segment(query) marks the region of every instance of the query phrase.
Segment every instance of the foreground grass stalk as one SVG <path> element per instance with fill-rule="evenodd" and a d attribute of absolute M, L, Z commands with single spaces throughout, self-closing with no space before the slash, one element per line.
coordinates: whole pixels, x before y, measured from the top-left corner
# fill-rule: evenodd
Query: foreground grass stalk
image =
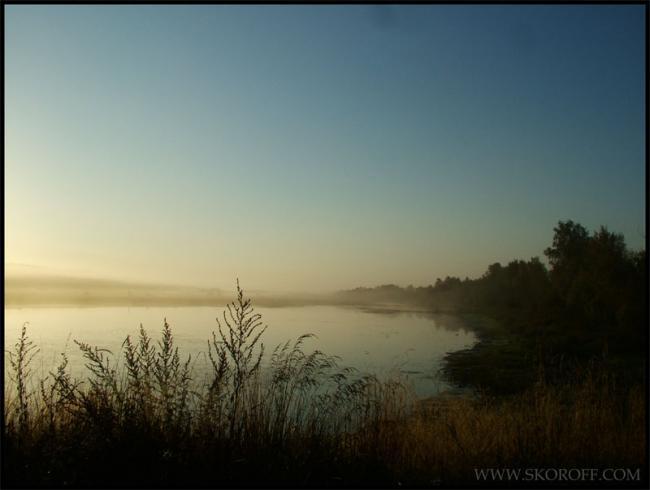
<path fill-rule="evenodd" d="M 27 383 L 31 375 L 31 370 L 30 365 L 34 357 L 39 351 L 27 335 L 27 323 L 23 324 L 20 337 L 15 345 L 14 352 L 8 352 L 11 367 L 13 374 L 12 379 L 16 385 L 16 400 L 15 413 L 17 416 L 17 421 L 20 432 L 26 432 L 28 428 L 30 413 L 28 403 L 31 396 L 27 389 Z"/>

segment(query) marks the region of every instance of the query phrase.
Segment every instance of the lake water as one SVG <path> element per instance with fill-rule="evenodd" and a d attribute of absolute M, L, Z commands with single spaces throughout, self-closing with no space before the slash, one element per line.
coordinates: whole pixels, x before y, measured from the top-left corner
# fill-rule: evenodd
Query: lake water
<path fill-rule="evenodd" d="M 432 396 L 451 387 L 441 379 L 439 372 L 445 353 L 473 346 L 477 339 L 472 331 L 457 317 L 426 313 L 329 306 L 255 308 L 268 328 L 261 339 L 268 353 L 277 345 L 307 333 L 315 334 L 316 338 L 308 340 L 305 346 L 306 352 L 316 349 L 341 358 L 340 365 L 349 366 L 383 377 L 398 373 L 412 383 L 419 396 Z M 183 359 L 190 353 L 196 361 L 195 370 L 199 372 L 206 367 L 207 342 L 212 332 L 217 330 L 216 317 L 221 317 L 222 307 L 108 307 L 86 308 L 5 308 L 5 349 L 11 349 L 19 336 L 23 323 L 28 322 L 28 335 L 41 350 L 34 362 L 34 373 L 38 376 L 55 368 L 59 361 L 61 352 L 66 352 L 70 361 L 69 367 L 73 374 L 80 375 L 84 373 L 83 360 L 73 339 L 118 353 L 125 336 L 137 337 L 140 323 L 155 340 L 159 339 L 164 317 L 170 324 Z M 5 374 L 9 357 L 5 356 Z"/>

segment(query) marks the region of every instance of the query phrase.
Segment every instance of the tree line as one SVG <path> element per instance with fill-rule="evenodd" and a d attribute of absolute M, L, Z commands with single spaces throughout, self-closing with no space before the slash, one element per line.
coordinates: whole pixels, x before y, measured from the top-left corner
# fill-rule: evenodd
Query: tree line
<path fill-rule="evenodd" d="M 480 314 L 495 319 L 510 337 L 517 337 L 528 351 L 543 350 L 547 355 L 583 359 L 596 357 L 639 358 L 644 355 L 647 337 L 647 250 L 629 250 L 622 235 L 602 227 L 591 233 L 581 225 L 570 220 L 558 222 L 551 245 L 544 250 L 548 266 L 537 257 L 526 260 L 514 260 L 505 265 L 497 262 L 490 265 L 482 276 L 475 279 L 451 277 L 436 280 L 435 284 L 424 287 L 385 285 L 374 288 L 360 288 L 340 293 L 345 297 L 358 301 L 399 302 L 415 305 L 439 312 Z"/>

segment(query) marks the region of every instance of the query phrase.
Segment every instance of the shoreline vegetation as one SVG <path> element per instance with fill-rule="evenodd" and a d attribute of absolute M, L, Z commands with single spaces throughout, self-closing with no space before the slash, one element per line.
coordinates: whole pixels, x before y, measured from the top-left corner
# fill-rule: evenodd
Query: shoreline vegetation
<path fill-rule="evenodd" d="M 307 352 L 308 334 L 274 348 L 269 369 L 260 369 L 265 326 L 238 285 L 238 299 L 227 307 L 208 347 L 213 376 L 203 385 L 193 384 L 191 358 L 184 358 L 175 345 L 172 329 L 165 320 L 159 341 L 141 328 L 137 338 L 125 338 L 119 359 L 103 349 L 75 340 L 86 361 L 88 377 L 76 380 L 68 372 L 65 354 L 58 368 L 44 379 L 32 380 L 30 362 L 37 351 L 24 326 L 20 338 L 9 355 L 13 388 L 5 397 L 3 424 L 2 485 L 9 488 L 96 488 L 335 487 L 440 487 L 476 485 L 476 467 L 554 467 L 625 468 L 646 481 L 645 392 L 642 385 L 619 385 L 613 376 L 592 364 L 566 378 L 561 384 L 551 383 L 541 370 L 534 386 L 517 395 L 497 397 L 478 392 L 477 396 L 418 400 L 399 379 L 384 381 L 338 365 L 337 359 L 318 351 Z"/>
<path fill-rule="evenodd" d="M 495 263 L 478 279 L 447 277 L 428 287 L 385 285 L 375 288 L 358 288 L 341 294 L 358 301 L 379 302 L 391 300 L 426 308 L 431 312 L 456 314 L 462 317 L 480 339 L 472 348 L 448 353 L 445 358 L 444 374 L 455 383 L 499 395 L 519 393 L 535 384 L 538 370 L 544 370 L 547 376 L 560 382 L 572 372 L 587 364 L 597 364 L 599 368 L 616 375 L 620 382 L 645 384 L 647 377 L 648 308 L 647 272 L 647 250 L 633 251 L 628 249 L 622 235 L 610 232 L 604 226 L 590 234 L 581 224 L 568 221 L 559 223 L 554 229 L 552 244 L 544 251 L 549 263 L 548 268 L 536 256 L 527 261 L 515 260 L 505 265 Z"/>
<path fill-rule="evenodd" d="M 446 355 L 444 372 L 450 381 L 472 390 L 476 395 L 419 400 L 402 379 L 382 380 L 338 365 L 338 358 L 308 349 L 309 334 L 274 348 L 269 368 L 261 369 L 265 325 L 237 284 L 237 300 L 228 304 L 208 346 L 213 374 L 203 385 L 195 381 L 190 362 L 175 346 L 172 328 L 165 322 L 160 340 L 141 329 L 136 338 L 126 337 L 120 353 L 113 354 L 77 339 L 88 369 L 87 377 L 75 380 L 67 370 L 67 358 L 44 379 L 33 379 L 29 362 L 37 350 L 25 329 L 10 354 L 11 389 L 5 382 L 2 458 L 4 487 L 315 487 L 442 487 L 490 484 L 477 481 L 475 468 L 542 468 L 557 467 L 628 468 L 639 473 L 641 479 L 625 483 L 633 488 L 647 482 L 646 372 L 647 320 L 646 252 L 628 251 L 622 237 L 602 228 L 592 234 L 571 221 L 557 224 L 552 244 L 545 252 L 551 266 L 547 269 L 538 259 L 491 265 L 480 279 L 448 278 L 426 288 L 387 286 L 338 292 L 339 302 L 371 309 L 420 311 L 461 316 L 480 338 L 475 347 Z"/>

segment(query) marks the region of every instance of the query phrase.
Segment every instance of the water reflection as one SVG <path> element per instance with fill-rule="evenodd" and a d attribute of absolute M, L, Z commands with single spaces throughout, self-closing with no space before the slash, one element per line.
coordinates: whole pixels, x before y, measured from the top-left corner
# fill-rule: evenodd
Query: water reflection
<path fill-rule="evenodd" d="M 316 336 L 305 344 L 308 351 L 319 349 L 327 354 L 339 356 L 342 364 L 383 377 L 398 376 L 412 384 L 419 395 L 429 396 L 450 388 L 440 377 L 439 370 L 445 353 L 469 347 L 476 342 L 475 336 L 460 318 L 449 315 L 418 311 L 405 311 L 396 307 L 364 308 L 329 306 L 302 306 L 294 307 L 257 308 L 268 328 L 262 339 L 268 353 L 277 345 L 309 332 Z M 30 322 L 28 329 L 31 337 L 41 350 L 35 372 L 46 373 L 53 369 L 61 352 L 66 352 L 69 357 L 71 370 L 78 376 L 84 373 L 83 359 L 71 339 L 80 340 L 119 353 L 122 342 L 127 335 L 137 336 L 140 323 L 157 340 L 165 317 L 171 325 L 180 351 L 183 355 L 192 354 L 195 373 L 199 376 L 207 376 L 207 341 L 217 327 L 215 317 L 221 314 L 221 309 L 208 307 L 139 307 L 135 308 L 104 307 L 100 308 L 39 308 L 5 309 L 5 348 L 13 346 L 24 322 Z"/>

